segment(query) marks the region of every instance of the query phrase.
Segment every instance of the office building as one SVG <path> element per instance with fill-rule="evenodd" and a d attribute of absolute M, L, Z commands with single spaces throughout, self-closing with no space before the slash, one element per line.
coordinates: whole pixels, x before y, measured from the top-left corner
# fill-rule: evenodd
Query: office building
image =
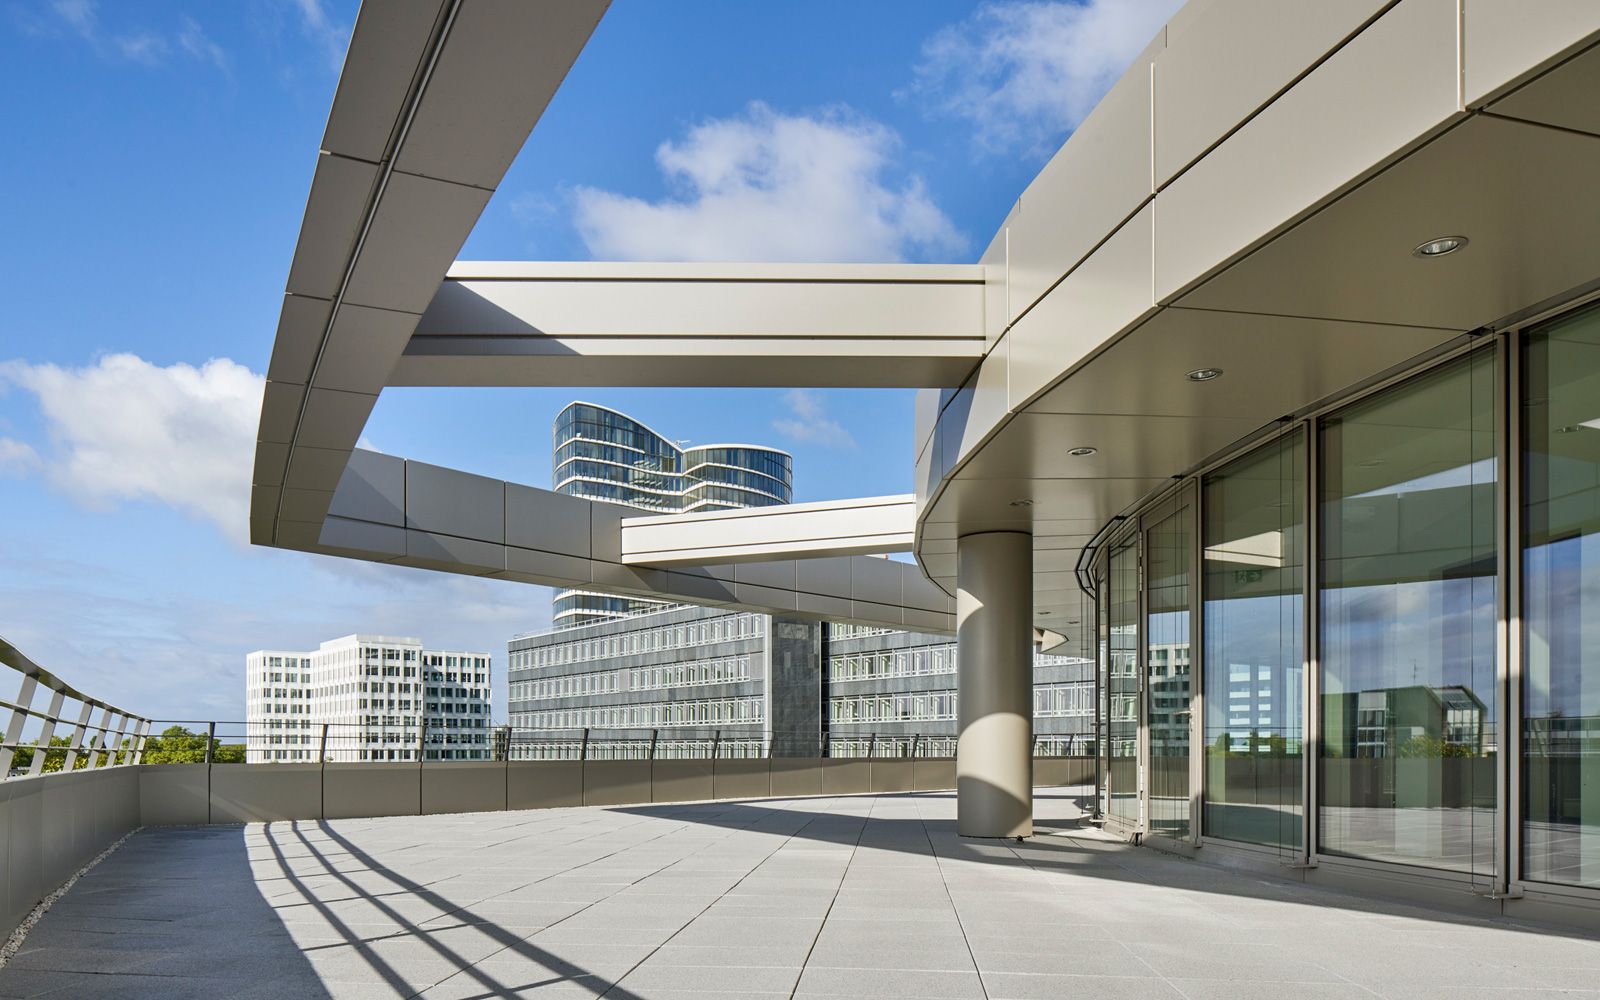
<path fill-rule="evenodd" d="M 491 654 L 424 649 L 421 639 L 355 634 L 321 643 L 315 651 L 260 650 L 246 656 L 246 759 L 249 763 L 336 761 L 415 761 L 421 746 L 425 760 L 491 760 Z"/>
<path fill-rule="evenodd" d="M 792 499 L 792 457 L 780 449 L 740 444 L 714 444 L 685 448 L 630 417 L 603 406 L 575 401 L 562 410 L 554 422 L 553 490 L 558 493 L 659 513 L 745 508 L 785 504 Z M 571 587 L 556 593 L 551 621 L 558 626 L 575 626 L 661 610 L 670 604 Z"/>

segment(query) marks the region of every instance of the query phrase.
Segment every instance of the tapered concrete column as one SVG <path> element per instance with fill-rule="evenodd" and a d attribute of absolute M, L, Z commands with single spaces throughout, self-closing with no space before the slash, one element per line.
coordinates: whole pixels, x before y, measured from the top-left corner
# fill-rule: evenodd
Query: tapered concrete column
<path fill-rule="evenodd" d="M 1032 538 L 1019 532 L 985 532 L 958 539 L 957 594 L 959 736 L 956 761 L 959 835 L 978 837 L 1018 837 L 1032 834 Z"/>

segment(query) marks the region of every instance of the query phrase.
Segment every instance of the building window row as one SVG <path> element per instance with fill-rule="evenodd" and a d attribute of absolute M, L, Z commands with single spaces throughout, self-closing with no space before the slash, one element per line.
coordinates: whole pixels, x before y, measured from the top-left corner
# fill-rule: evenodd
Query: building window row
<path fill-rule="evenodd" d="M 681 701 L 612 706 L 599 706 L 520 713 L 513 714 L 512 724 L 515 728 L 538 730 L 569 730 L 589 728 L 617 729 L 640 728 L 644 729 L 723 724 L 749 725 L 762 723 L 764 716 L 764 701 L 760 698 L 735 698 L 692 701 Z"/>
<path fill-rule="evenodd" d="M 615 634 L 512 651 L 510 669 L 540 669 L 631 655 L 761 637 L 764 633 L 765 616 L 748 613 L 743 613 L 702 620 L 662 625 Z"/>
<path fill-rule="evenodd" d="M 650 667 L 626 668 L 511 682 L 510 695 L 512 701 L 534 701 L 635 691 L 747 681 L 751 679 L 750 657 L 746 656 L 701 659 Z"/>

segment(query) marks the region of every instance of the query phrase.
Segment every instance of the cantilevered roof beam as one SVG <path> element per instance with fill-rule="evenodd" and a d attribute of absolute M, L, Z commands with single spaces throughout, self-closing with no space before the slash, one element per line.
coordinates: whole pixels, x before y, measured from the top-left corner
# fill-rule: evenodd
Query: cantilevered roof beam
<path fill-rule="evenodd" d="M 973 370 L 985 352 L 984 267 L 977 265 L 513 263 L 456 262 L 431 302 L 388 381 L 397 386 L 702 386 L 957 387 Z"/>
<path fill-rule="evenodd" d="M 621 521 L 621 555 L 623 564 L 645 566 L 706 565 L 785 559 L 911 551 L 915 530 L 915 496 L 909 495 L 829 501 L 729 510 L 629 517 Z"/>

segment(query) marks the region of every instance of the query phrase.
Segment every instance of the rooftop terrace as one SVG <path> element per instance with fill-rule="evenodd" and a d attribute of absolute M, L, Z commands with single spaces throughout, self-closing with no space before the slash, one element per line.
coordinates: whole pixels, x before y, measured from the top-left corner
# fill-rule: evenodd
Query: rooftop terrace
<path fill-rule="evenodd" d="M 1476 919 L 1324 889 L 1235 871 L 1113 842 L 1082 822 L 1085 788 L 1039 790 L 1040 835 L 1023 843 L 958 839 L 953 792 L 893 794 L 141 830 L 85 876 L 47 913 L 0 976 L 0 997 L 234 998 L 553 997 L 671 1000 L 688 996 L 1010 998 L 1438 998 L 1600 996 L 1600 941 L 1501 919 Z"/>

